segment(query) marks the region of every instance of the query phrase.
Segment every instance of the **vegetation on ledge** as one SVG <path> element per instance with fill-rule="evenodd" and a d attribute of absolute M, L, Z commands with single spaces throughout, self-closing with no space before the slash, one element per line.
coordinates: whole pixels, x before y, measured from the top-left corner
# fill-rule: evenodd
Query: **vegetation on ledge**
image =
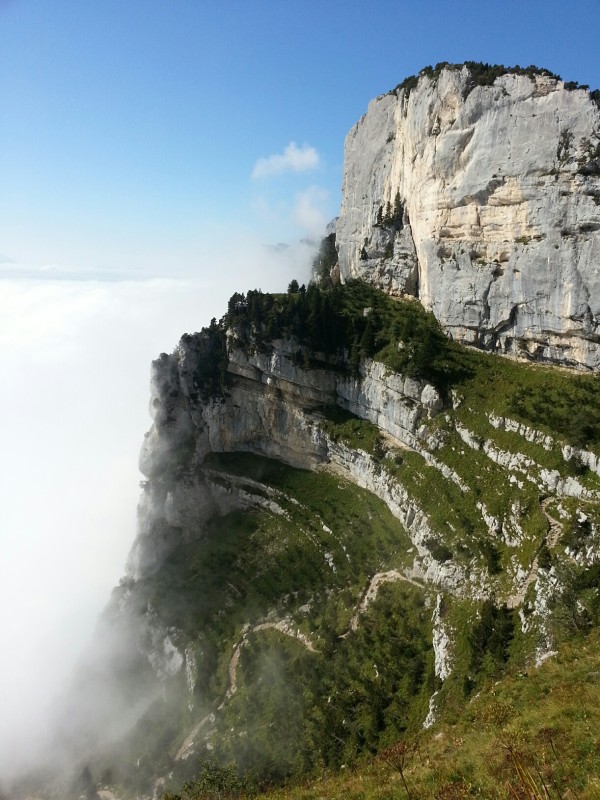
<path fill-rule="evenodd" d="M 600 638 L 597 631 L 585 640 L 577 639 L 562 647 L 558 654 L 540 668 L 516 671 L 499 681 L 491 682 L 452 719 L 443 718 L 432 728 L 414 735 L 405 735 L 378 756 L 337 772 L 323 771 L 279 789 L 262 792 L 227 768 L 217 769 L 209 762 L 202 766 L 198 781 L 190 781 L 179 794 L 166 794 L 163 800 L 198 800 L 209 797 L 232 798 L 252 797 L 259 800 L 451 800 L 523 798 L 527 800 L 596 800 L 600 795 L 600 751 L 598 737 L 600 726 Z"/>
<path fill-rule="evenodd" d="M 600 448 L 600 409 L 596 400 L 600 386 L 599 376 L 557 370 L 545 365 L 529 365 L 464 347 L 446 337 L 434 316 L 411 298 L 398 300 L 359 280 L 326 288 L 315 285 L 299 286 L 293 281 L 287 294 L 269 294 L 257 290 L 234 294 L 229 301 L 228 312 L 218 323 L 214 320 L 201 333 L 181 337 L 184 346 L 197 342 L 198 364 L 194 378 L 196 391 L 191 400 L 203 402 L 226 393 L 230 378 L 227 373 L 227 340 L 250 352 L 257 350 L 270 351 L 276 339 L 290 339 L 297 343 L 296 361 L 302 367 L 341 370 L 358 376 L 361 362 L 369 358 L 382 363 L 393 372 L 433 383 L 447 400 L 451 389 L 466 399 L 478 415 L 492 414 L 508 416 L 580 447 Z"/>
<path fill-rule="evenodd" d="M 273 295 L 255 291 L 234 295 L 229 302 L 229 311 L 220 324 L 234 333 L 236 344 L 247 349 L 266 349 L 277 339 L 294 339 L 299 345 L 298 359 L 310 366 L 310 361 L 317 353 L 327 357 L 326 367 L 346 369 L 357 375 L 361 359 L 370 358 L 382 362 L 392 370 L 413 377 L 428 380 L 443 391 L 460 377 L 460 366 L 457 360 L 457 346 L 445 337 L 435 317 L 415 301 L 399 302 L 377 289 L 359 280 L 325 289 L 313 284 L 296 288 L 286 294 Z"/>
<path fill-rule="evenodd" d="M 409 76 L 388 93 L 398 95 L 402 90 L 407 97 L 417 86 L 420 79 L 425 76 L 436 83 L 443 69 L 454 70 L 460 70 L 465 66 L 468 70 L 470 76 L 466 94 L 478 86 L 492 86 L 499 77 L 508 74 L 523 75 L 533 78 L 539 75 L 551 78 L 560 81 L 561 77 L 549 70 L 532 65 L 525 67 L 517 65 L 510 67 L 502 65 L 494 65 L 482 62 L 468 61 L 457 64 L 446 62 L 439 62 L 433 67 L 429 65 L 424 68 L 416 75 Z M 564 83 L 564 88 L 569 91 L 580 89 L 589 90 L 589 85 L 580 84 L 576 81 L 570 81 Z M 590 93 L 591 98 L 596 104 L 600 104 L 600 90 L 595 90 Z"/>

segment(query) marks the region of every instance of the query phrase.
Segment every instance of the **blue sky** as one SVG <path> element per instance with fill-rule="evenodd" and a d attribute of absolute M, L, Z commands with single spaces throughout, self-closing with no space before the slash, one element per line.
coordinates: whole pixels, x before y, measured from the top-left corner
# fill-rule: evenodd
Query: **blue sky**
<path fill-rule="evenodd" d="M 45 708 L 65 680 L 120 575 L 135 532 L 135 510 L 139 489 L 137 453 L 149 424 L 147 384 L 151 359 L 175 346 L 181 333 L 193 331 L 224 313 L 229 294 L 253 288 L 283 290 L 292 277 L 307 279 L 312 250 L 298 242 L 318 235 L 339 209 L 344 136 L 374 98 L 430 63 L 471 61 L 544 66 L 568 79 L 600 87 L 600 1 L 579 0 L 571 6 L 551 0 L 431 0 L 427 2 L 343 0 L 0 0 L 0 362 L 2 366 L 0 480 L 0 627 L 8 656 L 0 662 L 0 778 L 35 750 L 35 733 L 43 730 Z"/>
<path fill-rule="evenodd" d="M 1 0 L 0 5 L 0 96 L 3 110 L 0 132 L 0 254 L 21 264 L 54 264 L 75 269 L 140 270 L 154 274 L 211 271 L 206 257 L 211 243 L 232 232 L 266 242 L 292 241 L 315 232 L 319 220 L 334 217 L 339 206 L 344 136 L 373 98 L 429 63 L 470 60 L 543 65 L 567 78 L 600 87 L 597 39 L 600 29 L 600 4 L 595 0 L 580 0 L 570 9 L 555 0 L 427 2 L 342 0 L 224 0 L 215 3 L 202 0 Z M 309 170 L 251 178 L 256 160 L 282 153 L 292 142 L 314 148 L 319 157 Z"/>

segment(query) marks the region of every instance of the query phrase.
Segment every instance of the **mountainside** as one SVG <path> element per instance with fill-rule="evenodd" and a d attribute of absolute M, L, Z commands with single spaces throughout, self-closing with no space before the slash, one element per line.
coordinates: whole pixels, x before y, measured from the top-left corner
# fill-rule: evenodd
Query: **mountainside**
<path fill-rule="evenodd" d="M 439 728 L 439 733 L 490 722 L 499 737 L 516 737 L 510 696 L 497 710 L 489 688 L 505 675 L 527 679 L 562 646 L 596 641 L 600 612 L 600 415 L 598 374 L 503 358 L 460 343 L 593 368 L 597 365 L 598 238 L 593 159 L 578 164 L 583 137 L 597 148 L 598 109 L 586 89 L 569 89 L 547 73 L 493 75 L 495 84 L 475 86 L 476 70 L 467 67 L 432 70 L 377 100 L 347 140 L 343 208 L 335 233 L 326 238 L 315 265 L 330 278 L 277 295 L 253 291 L 232 296 L 225 316 L 153 361 L 150 408 L 153 420 L 139 459 L 145 479 L 126 577 L 116 589 L 62 718 L 51 769 L 25 781 L 15 796 L 158 798 L 201 774 L 209 784 L 188 784 L 183 797 L 226 796 L 349 766 Z M 507 797 L 465 760 L 422 785 L 415 797 Z M 594 798 L 592 761 L 581 751 L 581 772 L 554 797 Z M 572 132 L 564 159 L 554 152 L 564 129 Z M 573 734 L 556 712 L 557 736 Z M 452 794 L 447 784 L 471 788 Z M 436 752 L 449 749 L 431 737 Z M 399 784 L 387 796 L 402 796 Z"/>
<path fill-rule="evenodd" d="M 361 277 L 392 293 L 416 295 L 454 338 L 495 351 L 528 354 L 536 358 L 597 368 L 600 313 L 600 284 L 597 266 L 600 256 L 600 116 L 598 95 L 539 70 L 506 71 L 481 65 L 437 68 L 401 83 L 395 90 L 375 100 L 346 138 L 342 205 L 337 230 L 341 276 Z"/>

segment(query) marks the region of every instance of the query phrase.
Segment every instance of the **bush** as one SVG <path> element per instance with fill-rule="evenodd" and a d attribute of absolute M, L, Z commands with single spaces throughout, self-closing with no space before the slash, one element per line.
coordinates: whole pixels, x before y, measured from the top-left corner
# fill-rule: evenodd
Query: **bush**
<path fill-rule="evenodd" d="M 242 793 L 246 793 L 249 788 L 247 780 L 239 776 L 234 765 L 223 767 L 218 766 L 214 761 L 206 761 L 202 765 L 199 775 L 194 779 L 185 783 L 181 790 L 181 794 L 174 794 L 168 793 L 163 796 L 163 800 L 204 800 L 209 797 L 218 800 L 227 800 L 239 797 Z"/>
<path fill-rule="evenodd" d="M 480 549 L 485 561 L 488 571 L 491 575 L 495 575 L 501 573 L 500 555 L 497 548 L 494 543 L 487 539 L 484 539 L 480 544 Z"/>
<path fill-rule="evenodd" d="M 510 645 L 514 636 L 514 623 L 513 614 L 505 604 L 498 607 L 490 600 L 486 600 L 482 606 L 479 618 L 474 624 L 468 638 L 471 653 L 470 660 L 470 670 L 477 674 L 483 671 L 497 672 L 508 660 Z"/>
<path fill-rule="evenodd" d="M 538 554 L 538 568 L 545 570 L 549 570 L 552 565 L 552 557 L 546 541 L 544 540 L 541 545 Z"/>
<path fill-rule="evenodd" d="M 424 544 L 430 552 L 435 560 L 443 563 L 449 560 L 453 557 L 453 552 L 445 545 L 434 538 L 430 537 L 425 540 Z"/>

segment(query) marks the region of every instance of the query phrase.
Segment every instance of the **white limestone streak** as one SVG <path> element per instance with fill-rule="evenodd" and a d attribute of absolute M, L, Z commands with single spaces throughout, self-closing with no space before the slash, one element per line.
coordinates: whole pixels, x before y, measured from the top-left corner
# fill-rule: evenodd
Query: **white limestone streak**
<path fill-rule="evenodd" d="M 434 666 L 436 676 L 440 681 L 444 681 L 451 673 L 452 664 L 451 653 L 452 642 L 447 628 L 442 619 L 442 595 L 438 593 L 432 617 L 433 631 Z M 432 726 L 436 719 L 436 701 L 438 694 L 437 689 L 430 698 L 428 713 L 423 723 L 423 727 L 426 729 Z"/>

